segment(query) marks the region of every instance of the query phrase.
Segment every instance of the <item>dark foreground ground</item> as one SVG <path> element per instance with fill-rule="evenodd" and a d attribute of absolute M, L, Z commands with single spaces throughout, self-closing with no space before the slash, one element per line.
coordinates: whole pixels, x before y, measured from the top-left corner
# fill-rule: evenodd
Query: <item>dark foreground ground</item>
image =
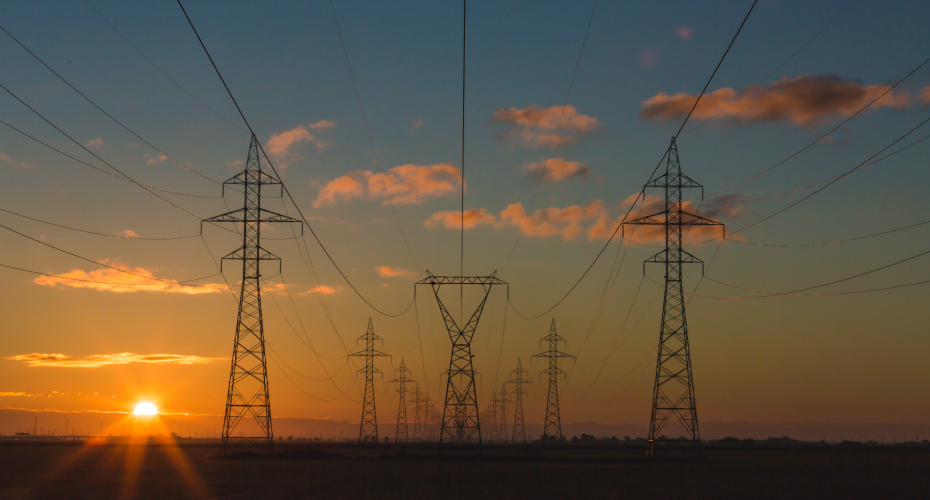
<path fill-rule="evenodd" d="M 0 442 L 0 498 L 233 498 L 460 499 L 741 498 L 753 499 L 844 498 L 930 499 L 930 448 L 885 448 L 705 449 L 702 459 L 644 459 L 642 449 L 570 447 L 540 450 L 538 446 L 502 447 L 485 446 L 480 456 L 475 449 L 457 450 L 387 445 L 362 448 L 356 445 L 330 444 L 279 446 L 275 457 L 244 456 L 221 458 L 221 449 L 213 444 L 98 444 L 67 442 Z"/>

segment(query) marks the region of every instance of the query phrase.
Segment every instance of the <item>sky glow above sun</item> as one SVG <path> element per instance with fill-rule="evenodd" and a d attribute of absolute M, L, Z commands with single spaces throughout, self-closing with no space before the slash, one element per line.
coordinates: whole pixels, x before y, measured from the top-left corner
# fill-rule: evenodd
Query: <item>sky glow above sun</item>
<path fill-rule="evenodd" d="M 136 415 L 144 416 L 145 415 L 153 415 L 157 414 L 157 410 L 155 406 L 148 402 L 143 402 L 138 404 L 135 408 L 133 412 Z"/>

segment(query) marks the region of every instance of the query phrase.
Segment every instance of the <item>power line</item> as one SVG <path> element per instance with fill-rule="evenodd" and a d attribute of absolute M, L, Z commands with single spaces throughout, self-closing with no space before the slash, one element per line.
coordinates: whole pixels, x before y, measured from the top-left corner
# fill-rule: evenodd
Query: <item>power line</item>
<path fill-rule="evenodd" d="M 332 257 L 319 238 L 289 191 L 283 180 L 281 185 L 284 192 L 290 200 L 315 239 L 330 261 L 353 291 L 370 307 L 378 313 L 388 317 L 398 317 L 406 313 L 413 304 L 413 300 L 400 314 L 389 314 L 382 311 L 376 307 L 361 294 L 355 286 L 348 278 Z M 250 132 L 254 135 L 254 132 L 241 109 L 206 47 L 180 0 L 176 0 L 199 42 L 215 71 L 225 88 L 229 96 Z M 274 165 L 263 148 L 260 142 L 256 142 L 267 162 L 274 172 L 277 177 L 281 179 Z"/>
<path fill-rule="evenodd" d="M 589 20 L 585 32 L 567 92 L 555 129 L 554 134 L 557 135 L 563 118 L 564 112 L 569 100 L 575 79 L 582 57 L 588 36 L 595 15 L 598 0 L 595 0 Z M 532 212 L 536 200 L 542 183 L 546 175 L 546 168 L 551 159 L 554 148 L 554 144 L 550 143 L 546 161 L 543 165 L 543 168 L 536 186 L 535 191 L 527 212 Z M 499 269 L 502 271 L 509 263 L 522 237 L 524 231 L 522 226 L 520 226 L 520 231 L 516 240 L 504 264 Z"/>
<path fill-rule="evenodd" d="M 348 55 L 346 46 L 343 38 L 333 2 L 330 0 L 329 2 L 349 74 L 369 141 L 385 190 L 386 195 L 388 192 L 388 188 L 385 175 L 381 165 L 379 157 L 375 148 L 365 112 L 361 101 L 360 96 Z M 419 269 L 424 270 L 419 264 L 410 247 L 405 234 L 400 223 L 393 203 L 389 203 L 398 229 L 401 235 L 406 248 L 414 263 Z M 464 176 L 462 180 L 464 187 Z"/>
<path fill-rule="evenodd" d="M 159 283 L 138 283 L 132 284 L 124 283 L 108 282 L 78 278 L 62 275 L 41 272 L 3 264 L 0 264 L 0 267 L 19 271 L 32 274 L 56 278 L 95 284 L 112 285 L 137 287 L 150 286 L 165 286 Z M 180 286 L 189 286 L 210 288 L 217 287 L 222 287 L 225 285 L 190 285 L 186 283 L 216 276 L 220 273 L 215 274 L 183 281 L 171 282 Z"/>
<path fill-rule="evenodd" d="M 97 109 L 129 133 L 159 153 L 185 169 L 207 180 L 216 184 L 220 184 L 219 182 L 200 173 L 183 164 L 166 153 L 130 129 L 98 105 L 49 66 L 40 58 L 15 37 L 0 24 L 0 30 L 4 31 L 6 34 L 64 83 Z"/>
<path fill-rule="evenodd" d="M 100 236 L 121 239 L 126 239 L 148 241 L 161 241 L 178 240 L 196 238 L 200 236 L 199 234 L 195 235 L 177 237 L 157 238 L 151 238 L 135 236 L 114 235 L 86 230 L 54 223 L 31 217 L 8 210 L 0 208 L 0 212 L 4 212 L 16 216 L 37 222 L 73 231 Z"/>
<path fill-rule="evenodd" d="M 779 296 L 810 297 L 818 297 L 837 296 L 861 294 L 898 289 L 927 284 L 930 283 L 930 280 L 913 282 L 900 285 L 896 285 L 871 289 L 843 292 L 807 294 L 780 293 L 782 294 L 741 297 L 721 297 L 692 294 L 692 297 L 721 300 L 746 300 Z"/>
<path fill-rule="evenodd" d="M 581 276 L 561 299 L 541 314 L 533 316 L 526 316 L 519 312 L 508 298 L 508 302 L 517 314 L 526 319 L 535 319 L 547 314 L 560 305 L 577 287 L 590 271 L 599 259 L 629 216 L 638 201 L 644 195 L 645 187 L 638 192 L 636 197 L 625 215 L 607 241 Z M 707 89 L 720 67 L 722 63 L 746 22 L 758 1 L 754 1 L 727 48 L 701 92 L 693 107 L 686 117 L 678 132 L 680 133 Z M 658 170 L 671 148 L 671 143 L 665 151 L 645 184 L 648 184 Z"/>
<path fill-rule="evenodd" d="M 170 76 L 156 64 L 140 49 L 132 42 L 88 0 L 84 1 L 124 40 L 143 58 L 164 76 L 193 100 L 222 120 L 231 126 L 241 131 L 245 132 L 245 130 L 230 121 L 211 108 L 211 107 L 201 101 L 174 79 Z"/>

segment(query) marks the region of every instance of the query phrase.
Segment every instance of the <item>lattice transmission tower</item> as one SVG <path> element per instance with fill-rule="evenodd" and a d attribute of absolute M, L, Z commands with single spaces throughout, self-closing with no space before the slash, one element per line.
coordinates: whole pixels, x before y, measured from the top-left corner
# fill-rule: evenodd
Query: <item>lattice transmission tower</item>
<path fill-rule="evenodd" d="M 644 262 L 665 264 L 665 281 L 664 300 L 656 369 L 648 448 L 647 454 L 652 458 L 657 441 L 681 442 L 677 439 L 666 439 L 661 433 L 669 421 L 677 420 L 683 428 L 689 441 L 696 450 L 700 445 L 700 439 L 688 335 L 682 279 L 682 264 L 704 264 L 701 260 L 682 249 L 683 239 L 682 228 L 693 226 L 723 226 L 722 223 L 683 210 L 682 190 L 688 188 L 701 188 L 703 197 L 703 187 L 682 173 L 676 143 L 676 138 L 672 136 L 665 173 L 646 184 L 647 188 L 663 188 L 665 192 L 666 210 L 627 222 L 632 225 L 665 226 L 666 248 Z"/>
<path fill-rule="evenodd" d="M 423 398 L 424 394 L 417 386 L 416 390 L 413 392 L 414 414 L 414 424 L 413 441 L 421 441 L 423 438 L 423 404 L 427 401 Z"/>
<path fill-rule="evenodd" d="M 261 208 L 262 188 L 266 186 L 276 186 L 281 190 L 281 181 L 261 170 L 257 138 L 252 134 L 245 169 L 223 183 L 223 195 L 227 186 L 234 186 L 243 193 L 243 207 L 205 220 L 201 223 L 234 223 L 241 230 L 242 246 L 222 258 L 220 265 L 226 260 L 242 260 L 242 278 L 235 336 L 223 423 L 222 438 L 224 454 L 230 444 L 265 443 L 273 449 L 273 433 L 261 303 L 261 261 L 278 260 L 280 272 L 280 259 L 261 246 L 261 229 L 263 223 L 302 223 L 302 221 Z M 244 417 L 252 417 L 252 425 L 243 423 Z M 239 435 L 234 434 L 238 427 Z"/>
<path fill-rule="evenodd" d="M 365 441 L 378 442 L 378 434 L 374 386 L 374 374 L 381 374 L 380 370 L 374 366 L 374 358 L 388 356 L 390 355 L 375 349 L 375 343 L 379 341 L 383 343 L 383 339 L 375 334 L 371 318 L 370 317 L 366 333 L 357 340 L 363 341 L 365 346 L 363 350 L 349 354 L 349 356 L 363 357 L 365 361 L 365 366 L 359 369 L 357 373 L 363 373 L 366 380 L 360 425 L 359 438 L 360 443 Z"/>
<path fill-rule="evenodd" d="M 471 350 L 471 343 L 492 287 L 496 285 L 507 285 L 507 283 L 495 277 L 496 272 L 488 276 L 436 276 L 427 271 L 428 277 L 417 282 L 416 285 L 430 285 L 436 298 L 452 343 L 452 347 L 440 434 L 440 443 L 451 442 L 481 443 L 481 433 L 477 402 L 477 394 Z M 465 325 L 457 324 L 440 297 L 440 290 L 443 285 L 461 285 L 464 295 L 464 285 L 478 285 L 482 287 L 483 297 Z"/>
<path fill-rule="evenodd" d="M 407 382 L 416 384 L 416 381 L 406 376 L 412 370 L 406 369 L 403 357 L 399 368 L 395 370 L 399 375 L 394 379 L 389 382 L 398 384 L 397 392 L 399 393 L 398 412 L 395 435 L 395 442 L 409 442 L 407 419 L 406 394 L 411 391 L 407 391 L 406 386 Z"/>
<path fill-rule="evenodd" d="M 557 440 L 562 444 L 562 439 L 558 391 L 558 376 L 566 373 L 558 367 L 558 360 L 564 358 L 574 358 L 574 356 L 558 351 L 558 342 L 566 342 L 564 338 L 557 334 L 555 320 L 552 318 L 550 333 L 540 341 L 547 341 L 549 345 L 548 350 L 534 355 L 532 357 L 549 358 L 549 365 L 547 369 L 542 371 L 540 375 L 547 374 L 549 379 L 547 405 L 542 443 L 548 440 Z"/>
<path fill-rule="evenodd" d="M 513 401 L 508 398 L 509 394 L 507 392 L 505 387 L 502 387 L 502 389 L 498 396 L 498 415 L 499 419 L 498 426 L 498 432 L 497 439 L 502 442 L 507 442 L 507 404 Z"/>
<path fill-rule="evenodd" d="M 532 382 L 524 377 L 528 372 L 522 368 L 522 360 L 518 359 L 517 368 L 511 372 L 515 378 L 504 384 L 513 384 L 516 388 L 511 392 L 514 396 L 514 420 L 512 434 L 511 433 L 512 442 L 516 443 L 519 442 L 526 443 L 526 439 L 523 406 L 523 396 L 529 394 L 522 388 L 528 384 L 532 384 Z"/>

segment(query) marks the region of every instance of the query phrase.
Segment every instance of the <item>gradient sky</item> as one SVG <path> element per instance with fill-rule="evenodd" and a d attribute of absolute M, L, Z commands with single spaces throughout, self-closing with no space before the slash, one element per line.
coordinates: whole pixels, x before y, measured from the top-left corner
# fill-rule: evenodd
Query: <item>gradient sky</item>
<path fill-rule="evenodd" d="M 751 2 L 600 2 L 566 107 L 565 100 L 591 11 L 591 1 L 469 2 L 466 101 L 466 210 L 479 210 L 465 234 L 465 273 L 497 275 L 510 283 L 510 300 L 523 315 L 539 315 L 563 296 L 603 247 L 597 224 L 610 229 L 645 181 L 682 121 L 681 104 L 700 92 Z M 185 5 L 244 112 L 329 252 L 362 294 L 385 312 L 400 313 L 412 300 L 413 282 L 426 274 L 458 274 L 460 233 L 444 226 L 445 212 L 458 210 L 461 124 L 461 5 L 454 2 L 334 2 L 378 160 L 395 189 L 385 196 L 328 2 L 211 2 L 191 0 Z M 694 297 L 688 310 L 699 416 L 716 421 L 930 422 L 926 285 L 859 295 L 722 300 Z M 237 304 L 222 287 L 181 294 L 178 287 L 87 287 L 2 268 L 3 327 L 0 354 L 0 408 L 124 411 L 145 399 L 170 412 L 222 415 Z M 678 142 L 683 170 L 712 193 L 750 177 L 800 149 L 859 109 L 930 56 L 930 11 L 922 2 L 760 1 Z M 35 3 L 15 0 L 0 4 L 0 24 L 88 97 L 165 153 L 212 179 L 224 180 L 243 167 L 250 138 L 176 3 L 93 0 L 94 6 L 196 101 L 139 55 L 83 0 Z M 482 405 L 521 359 L 536 383 L 527 402 L 527 420 L 542 421 L 545 396 L 534 355 L 553 318 L 576 361 L 561 392 L 563 421 L 648 422 L 661 300 L 656 283 L 641 281 L 643 261 L 656 249 L 632 245 L 592 327 L 619 244 L 615 239 L 575 292 L 551 314 L 529 321 L 506 309 L 506 289 L 493 291 L 473 345 Z M 430 290 L 419 289 L 416 308 L 393 320 L 373 312 L 351 290 L 315 243 L 309 248 L 318 282 L 309 276 L 294 240 L 268 240 L 265 245 L 283 259 L 283 275 L 270 278 L 264 297 L 265 332 L 276 362 L 269 364 L 273 415 L 358 420 L 361 382 L 338 337 L 352 348 L 371 318 L 391 358 L 377 361 L 387 376 L 403 360 L 436 401 L 450 345 Z M 131 184 L 94 171 L 0 125 L 0 209 L 91 231 L 156 238 L 198 235 L 199 221 Z M 930 219 L 926 200 L 926 142 L 851 175 L 800 205 L 735 237 L 751 244 L 798 244 L 826 242 L 887 231 Z M 924 68 L 825 140 L 767 174 L 726 193 L 740 196 L 711 213 L 735 232 L 814 191 L 743 203 L 817 183 L 852 169 L 928 117 L 930 70 Z M 2 33 L 0 83 L 91 150 L 141 183 L 182 193 L 219 197 L 220 187 L 165 159 L 96 110 Z M 797 290 L 857 274 L 926 251 L 927 225 L 881 237 L 816 247 L 761 247 L 726 241 L 706 276 L 744 288 L 774 292 Z M 60 229 L 0 212 L 0 224 L 99 262 L 166 279 L 184 280 L 217 273 L 201 238 L 168 241 L 113 239 Z M 93 265 L 4 230 L 0 232 L 0 265 L 111 282 L 127 282 L 127 275 Z M 0 93 L 0 119 L 88 163 L 107 168 L 5 93 Z M 809 293 L 864 290 L 925 280 L 930 269 L 924 256 L 892 268 Z M 221 199 L 163 196 L 203 218 L 227 211 Z M 236 236 L 207 226 L 204 239 L 217 258 L 236 248 Z M 716 297 L 758 296 L 703 280 L 697 294 Z M 397 396 L 378 381 L 380 418 L 393 420 Z M 550 170 L 533 205 L 539 163 L 551 153 Z M 708 263 L 719 245 L 712 241 L 691 250 Z M 698 285 L 699 266 L 686 268 L 687 291 Z M 391 202 L 416 261 L 408 254 L 391 210 Z M 322 291 L 336 327 L 327 320 L 315 289 Z M 265 230 L 270 238 L 290 236 L 287 226 Z M 897 145 L 902 147 L 930 133 L 922 128 Z M 503 266 L 522 228 L 526 231 L 509 264 Z M 322 360 L 305 347 L 301 322 Z M 240 276 L 231 264 L 224 275 L 235 286 Z M 661 269 L 651 268 L 647 276 L 660 282 Z M 285 278 L 295 305 L 278 285 Z M 218 275 L 202 283 L 223 284 Z"/>

